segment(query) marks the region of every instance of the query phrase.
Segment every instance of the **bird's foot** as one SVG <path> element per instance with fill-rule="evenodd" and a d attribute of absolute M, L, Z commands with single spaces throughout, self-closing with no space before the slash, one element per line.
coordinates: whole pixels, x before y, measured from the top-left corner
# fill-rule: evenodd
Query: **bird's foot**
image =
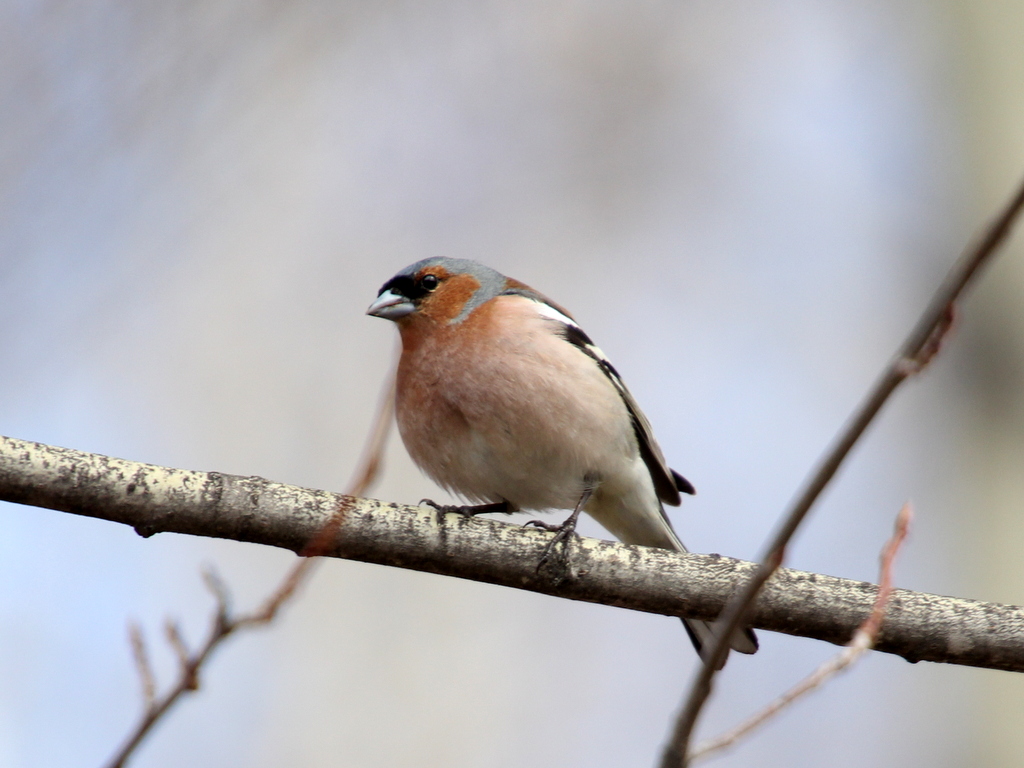
<path fill-rule="evenodd" d="M 572 513 L 564 522 L 559 525 L 550 524 L 540 520 L 534 520 L 527 522 L 525 526 L 532 525 L 556 534 L 546 547 L 536 569 L 538 573 L 552 557 L 557 546 L 561 543 L 560 568 L 561 573 L 557 580 L 561 581 L 569 571 L 569 544 L 576 535 L 575 530 L 577 522 L 583 508 L 592 496 L 595 485 L 588 483 Z"/>
<path fill-rule="evenodd" d="M 441 505 L 429 499 L 422 499 L 419 503 L 420 506 L 428 506 L 436 510 L 439 514 L 456 513 L 468 517 L 472 517 L 477 515 L 493 513 L 511 513 L 514 511 L 509 503 L 505 501 L 494 503 L 478 505 Z"/>
<path fill-rule="evenodd" d="M 556 550 L 560 546 L 561 552 L 559 558 L 559 564 L 564 571 L 568 564 L 569 547 L 571 539 L 576 536 L 575 529 L 579 514 L 576 510 L 570 517 L 560 524 L 553 524 L 538 520 L 527 521 L 524 526 L 534 526 L 555 534 L 547 544 L 536 568 L 538 572 L 554 557 Z"/>

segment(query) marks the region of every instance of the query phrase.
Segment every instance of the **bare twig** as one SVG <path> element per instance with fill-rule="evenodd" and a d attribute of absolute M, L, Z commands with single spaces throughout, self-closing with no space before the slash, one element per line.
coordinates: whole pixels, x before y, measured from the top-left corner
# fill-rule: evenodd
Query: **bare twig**
<path fill-rule="evenodd" d="M 179 667 L 181 678 L 181 685 L 177 695 L 186 690 L 198 690 L 198 665 L 194 663 L 178 623 L 168 618 L 165 622 L 165 635 L 179 662 Z M 223 625 L 219 618 L 224 615 L 218 610 L 213 624 L 218 627 Z"/>
<path fill-rule="evenodd" d="M 788 542 L 854 446 L 894 391 L 909 376 L 921 370 L 937 353 L 955 315 L 955 305 L 969 283 L 992 258 L 1006 238 L 1024 206 L 1024 182 L 974 246 L 968 249 L 954 265 L 907 339 L 867 395 L 809 478 L 768 546 L 757 571 L 730 602 L 719 619 L 721 631 L 698 672 L 675 726 L 671 740 L 664 752 L 661 764 L 662 768 L 685 766 L 692 732 L 702 708 L 711 692 L 713 678 L 728 653 L 729 639 L 744 623 L 758 593 L 770 576 L 782 563 Z"/>
<path fill-rule="evenodd" d="M 343 522 L 345 509 L 339 506 L 335 513 L 299 554 L 303 557 L 292 568 L 275 591 L 254 614 L 240 621 L 248 625 L 267 623 L 272 621 L 281 607 L 311 575 L 319 562 L 316 558 L 327 553 Z M 393 413 L 395 389 L 395 371 L 391 372 L 379 403 L 376 417 L 357 469 L 346 493 L 351 496 L 362 496 L 376 480 L 383 465 L 383 458 Z"/>
<path fill-rule="evenodd" d="M 204 583 L 214 598 L 218 610 L 217 614 L 225 620 L 230 613 L 231 603 L 230 595 L 227 586 L 211 564 L 201 568 L 201 575 Z"/>
<path fill-rule="evenodd" d="M 141 627 L 136 622 L 131 622 L 129 626 L 129 637 L 134 659 L 141 683 L 144 708 L 147 712 L 152 710 L 155 705 L 156 687 L 155 679 L 149 659 Z"/>
<path fill-rule="evenodd" d="M 190 653 L 177 624 L 169 619 L 165 626 L 167 637 L 179 660 L 179 676 L 177 682 L 158 702 L 155 698 L 155 687 L 140 632 L 132 625 L 132 646 L 143 683 L 146 706 L 143 716 L 116 755 L 107 763 L 107 768 L 121 768 L 153 727 L 184 693 L 197 690 L 199 686 L 199 672 L 214 650 L 228 637 L 238 630 L 264 625 L 272 622 L 282 607 L 312 574 L 318 557 L 327 553 L 343 521 L 345 506 L 338 503 L 334 512 L 299 553 L 300 558 L 289 570 L 279 585 L 255 612 L 235 617 L 231 616 L 230 595 L 225 583 L 211 567 L 203 568 L 202 578 L 215 599 L 216 607 L 205 644 L 194 654 Z M 374 422 L 357 471 L 347 493 L 351 495 L 362 495 L 378 477 L 392 417 L 394 394 L 394 372 L 382 394 Z"/>
<path fill-rule="evenodd" d="M 169 644 L 174 651 L 181 666 L 184 667 L 188 665 L 191 656 L 177 621 L 167 619 L 164 626 L 165 634 Z"/>
<path fill-rule="evenodd" d="M 394 406 L 396 382 L 396 371 L 394 367 L 387 380 L 387 385 L 383 388 L 372 430 L 368 438 L 358 467 L 349 484 L 347 495 L 356 496 L 363 496 L 376 480 L 382 467 L 385 447 L 392 420 Z"/>
<path fill-rule="evenodd" d="M 841 652 L 821 665 L 810 675 L 755 714 L 728 731 L 697 746 L 689 756 L 690 763 L 700 760 L 730 746 L 774 716 L 797 699 L 820 686 L 836 674 L 850 666 L 875 644 L 892 591 L 892 570 L 895 557 L 907 535 L 912 517 L 911 505 L 905 504 L 897 517 L 894 533 L 882 549 L 878 593 L 870 614 L 856 631 L 852 640 Z"/>

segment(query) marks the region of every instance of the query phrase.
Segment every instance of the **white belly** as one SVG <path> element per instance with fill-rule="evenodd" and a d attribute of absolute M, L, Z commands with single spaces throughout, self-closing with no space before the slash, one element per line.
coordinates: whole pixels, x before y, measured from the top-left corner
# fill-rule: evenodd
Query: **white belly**
<path fill-rule="evenodd" d="M 471 501 L 490 502 L 505 500 L 523 510 L 572 508 L 578 501 L 588 475 L 613 486 L 634 476 L 638 449 L 630 418 L 616 389 L 591 359 L 539 326 L 536 332 L 497 340 L 501 352 L 478 360 L 452 351 L 462 364 L 456 367 L 445 354 L 426 346 L 404 360 L 399 379 L 400 389 L 416 386 L 400 393 L 397 419 L 402 437 L 414 461 L 441 486 Z"/>

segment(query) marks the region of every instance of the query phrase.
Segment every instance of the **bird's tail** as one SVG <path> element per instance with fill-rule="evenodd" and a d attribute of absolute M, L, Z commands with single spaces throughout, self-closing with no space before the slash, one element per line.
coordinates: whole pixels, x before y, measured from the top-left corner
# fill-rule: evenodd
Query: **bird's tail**
<path fill-rule="evenodd" d="M 710 652 L 714 642 L 721 633 L 722 628 L 719 622 L 710 622 L 683 618 L 682 621 L 689 637 L 695 648 L 703 660 L 707 661 L 706 654 Z M 756 635 L 748 626 L 734 632 L 730 640 L 730 648 L 744 654 L 754 654 L 760 646 Z M 673 549 L 682 552 L 688 551 L 666 520 L 666 525 L 673 541 Z M 718 667 L 721 668 L 725 663 L 725 658 Z"/>
<path fill-rule="evenodd" d="M 713 642 L 721 632 L 717 622 L 709 622 L 682 618 L 681 620 L 693 645 L 703 660 L 707 661 L 706 653 L 710 652 Z M 748 628 L 744 628 L 740 631 L 736 632 L 730 640 L 731 649 L 747 654 L 754 654 L 758 649 L 758 641 L 754 632 Z M 717 668 L 721 669 L 725 663 L 725 658 Z"/>
<path fill-rule="evenodd" d="M 681 620 L 687 633 L 697 652 L 703 660 L 707 661 L 706 654 L 710 652 L 714 642 L 721 633 L 721 628 L 719 622 L 711 622 L 682 618 Z M 730 640 L 731 649 L 746 654 L 752 654 L 756 652 L 759 646 L 757 636 L 748 626 L 734 633 Z M 678 544 L 677 551 L 687 551 L 676 536 Z M 725 665 L 726 656 L 718 667 L 719 669 Z"/>
<path fill-rule="evenodd" d="M 652 514 L 623 513 L 621 509 L 615 511 L 619 514 L 607 515 L 608 510 L 596 509 L 590 512 L 599 522 L 624 543 L 655 547 L 684 552 L 688 551 L 676 534 L 663 510 L 659 508 L 657 518 Z M 705 659 L 720 631 L 719 623 L 681 618 L 689 637 L 701 658 Z M 754 632 L 747 627 L 734 633 L 730 641 L 730 647 L 740 653 L 753 654 L 758 650 L 758 641 Z"/>

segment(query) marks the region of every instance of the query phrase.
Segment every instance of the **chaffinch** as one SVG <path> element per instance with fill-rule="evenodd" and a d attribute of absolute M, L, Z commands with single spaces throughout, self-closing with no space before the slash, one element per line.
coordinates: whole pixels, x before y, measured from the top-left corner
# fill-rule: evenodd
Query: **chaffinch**
<path fill-rule="evenodd" d="M 569 509 L 574 513 L 561 527 L 530 521 L 569 536 L 582 509 L 623 542 L 686 552 L 661 504 L 680 505 L 680 493 L 695 493 L 691 484 L 667 465 L 649 423 L 613 366 L 566 310 L 528 286 L 474 261 L 433 257 L 408 266 L 384 284 L 367 314 L 395 321 L 401 334 L 402 352 L 397 371 L 396 416 L 402 440 L 415 463 L 441 487 L 479 505 L 459 509 L 466 513 Z M 709 622 L 682 620 L 699 654 L 714 632 Z M 748 630 L 732 639 L 731 647 L 746 654 L 757 651 L 757 638 Z"/>

